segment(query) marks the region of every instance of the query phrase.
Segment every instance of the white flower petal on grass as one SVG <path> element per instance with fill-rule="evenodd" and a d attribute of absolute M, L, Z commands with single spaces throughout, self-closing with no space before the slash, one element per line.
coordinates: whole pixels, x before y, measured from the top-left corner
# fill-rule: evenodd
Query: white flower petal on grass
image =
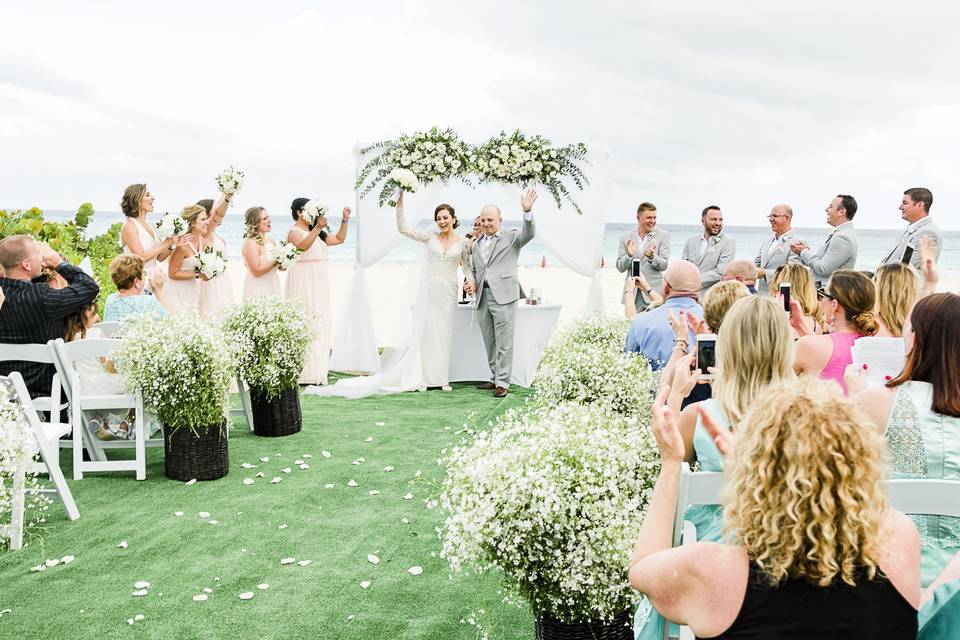
<path fill-rule="evenodd" d="M 42 564 L 31 567 L 30 570 L 32 572 L 41 572 L 45 570 L 46 566 Z"/>
<path fill-rule="evenodd" d="M 408 571 L 411 575 L 418 576 L 422 574 L 423 572 L 423 568 L 419 566 L 414 566 L 410 568 L 409 567 Z"/>
<path fill-rule="evenodd" d="M 151 583 L 147 581 L 139 581 L 134 584 L 134 588 L 137 589 L 148 589 L 151 585 Z"/>
<path fill-rule="evenodd" d="M 188 486 L 196 484 L 197 480 L 197 479 L 194 478 L 186 482 L 185 485 Z"/>
<path fill-rule="evenodd" d="M 403 496 L 404 501 L 405 500 L 409 500 L 413 498 L 413 494 L 412 493 L 408 493 Z"/>
<path fill-rule="evenodd" d="M 254 476 L 257 478 L 265 478 L 265 474 L 263 472 L 259 472 Z"/>
<path fill-rule="evenodd" d="M 261 583 L 257 585 L 257 589 L 261 590 L 265 590 L 270 588 L 270 585 L 266 583 Z"/>
<path fill-rule="evenodd" d="M 211 514 L 208 512 L 202 511 L 198 513 L 198 516 L 201 518 L 209 518 Z"/>
<path fill-rule="evenodd" d="M 352 614 L 350 615 L 348 615 L 347 620 L 348 622 L 353 620 L 356 617 Z"/>
<path fill-rule="evenodd" d="M 265 456 L 260 458 L 260 461 L 265 463 L 269 461 L 269 457 L 268 457 Z"/>
<path fill-rule="evenodd" d="M 383 471 L 388 472 L 393 471 L 395 468 L 392 466 L 391 466 L 384 467 Z"/>
<path fill-rule="evenodd" d="M 48 567 L 52 567 L 56 566 L 61 563 L 59 559 L 48 559 L 44 564 Z"/>
<path fill-rule="evenodd" d="M 363 589 L 368 589 L 371 584 L 371 581 L 360 581 L 359 586 Z"/>
<path fill-rule="evenodd" d="M 294 463 L 296 465 L 300 465 L 304 464 L 304 460 L 302 459 L 297 459 L 299 460 L 295 460 Z"/>
<path fill-rule="evenodd" d="M 132 592 L 131 596 L 136 597 L 142 597 L 148 595 L 148 591 L 145 589 L 142 589 Z"/>
<path fill-rule="evenodd" d="M 252 592 L 244 592 L 240 594 L 239 595 L 239 599 L 242 600 L 250 600 L 254 597 L 254 593 Z"/>
<path fill-rule="evenodd" d="M 332 456 L 331 452 L 325 450 L 321 452 L 322 457 L 326 458 L 330 458 Z"/>
<path fill-rule="evenodd" d="M 281 477 L 275 477 L 270 481 L 272 485 L 273 484 L 277 484 L 283 481 Z"/>
<path fill-rule="evenodd" d="M 410 522 L 411 521 L 407 518 L 402 518 L 401 522 L 404 524 L 409 524 Z"/>
<path fill-rule="evenodd" d="M 255 482 L 253 478 L 246 478 L 244 479 L 243 480 L 243 484 L 246 485 L 251 485 Z"/>
<path fill-rule="evenodd" d="M 127 541 L 124 540 L 117 544 L 117 548 L 125 549 L 129 546 Z"/>
<path fill-rule="evenodd" d="M 145 616 L 142 614 L 136 614 L 134 617 L 134 621 L 141 621 L 145 619 Z"/>
<path fill-rule="evenodd" d="M 218 521 L 214 519 L 208 521 L 208 524 L 213 525 L 217 525 L 218 523 Z"/>
<path fill-rule="evenodd" d="M 311 467 L 307 464 L 306 463 L 299 465 L 299 467 L 302 470 L 307 470 Z"/>
<path fill-rule="evenodd" d="M 372 437 L 367 437 L 365 440 L 365 442 L 373 442 L 373 437 L 371 436 Z"/>
<path fill-rule="evenodd" d="M 313 560 L 302 560 L 297 562 L 298 566 L 305 567 L 311 564 Z"/>
<path fill-rule="evenodd" d="M 282 530 L 287 528 L 289 526 L 286 524 L 282 524 L 278 526 L 278 529 Z"/>
<path fill-rule="evenodd" d="M 182 517 L 184 514 L 185 513 L 181 511 L 177 511 L 172 515 L 175 515 L 177 517 Z"/>
<path fill-rule="evenodd" d="M 291 471 L 292 471 L 290 467 L 286 467 L 282 469 L 281 468 L 281 472 L 287 474 L 291 473 Z"/>
<path fill-rule="evenodd" d="M 385 426 L 385 422 L 379 421 L 381 422 L 376 422 L 376 426 Z"/>
<path fill-rule="evenodd" d="M 295 558 L 292 557 L 288 558 L 284 558 L 280 560 L 280 564 L 283 565 L 288 565 L 292 564 L 297 561 L 296 560 Z"/>
<path fill-rule="evenodd" d="M 245 469 L 252 469 L 257 468 L 257 465 L 254 465 L 249 463 L 243 462 L 240 466 Z"/>
<path fill-rule="evenodd" d="M 352 479 L 347 482 L 347 486 L 352 487 L 357 487 L 358 485 L 358 483 L 354 480 Z"/>
<path fill-rule="evenodd" d="M 208 600 L 208 596 L 205 594 L 198 594 L 193 596 L 193 601 L 198 602 L 202 602 Z"/>
<path fill-rule="evenodd" d="M 208 587 L 204 587 L 202 590 L 203 594 L 204 593 L 210 594 L 213 593 L 213 589 Z"/>
<path fill-rule="evenodd" d="M 368 493 L 368 495 L 373 496 L 379 495 L 381 493 L 377 490 L 370 490 Z"/>
<path fill-rule="evenodd" d="M 133 625 L 135 621 L 134 620 L 133 618 L 128 618 L 126 621 L 128 625 Z"/>
<path fill-rule="evenodd" d="M 312 455 L 310 454 L 304 454 L 301 456 L 305 459 L 311 459 L 312 457 Z"/>
<path fill-rule="evenodd" d="M 63 564 L 68 564 L 74 561 L 75 560 L 75 556 L 71 555 L 66 555 L 59 560 Z"/>
<path fill-rule="evenodd" d="M 329 483 L 324 485 L 324 488 L 329 489 L 333 488 L 336 485 L 332 484 Z"/>
<path fill-rule="evenodd" d="M 367 559 L 371 564 L 375 564 L 375 565 L 380 563 L 380 560 L 378 556 L 372 554 L 368 554 Z"/>

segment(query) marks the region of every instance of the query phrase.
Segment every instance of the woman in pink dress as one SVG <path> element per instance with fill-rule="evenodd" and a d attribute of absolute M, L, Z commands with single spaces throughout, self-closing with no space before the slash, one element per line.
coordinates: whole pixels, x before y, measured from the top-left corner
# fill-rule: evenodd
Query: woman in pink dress
<path fill-rule="evenodd" d="M 299 380 L 301 384 L 327 384 L 331 338 L 330 295 L 327 256 L 327 247 L 342 244 L 346 237 L 351 210 L 343 208 L 340 227 L 335 235 L 329 235 L 325 230 L 326 218 L 319 218 L 311 227 L 303 217 L 303 208 L 309 200 L 305 198 L 298 198 L 292 201 L 291 210 L 295 223 L 288 231 L 287 240 L 303 252 L 287 276 L 285 298 L 300 300 L 307 312 L 308 322 L 314 326 L 315 337 L 308 347 L 304 367 Z"/>
<path fill-rule="evenodd" d="M 177 243 L 189 242 L 189 238 L 182 236 L 178 238 L 169 238 L 162 241 L 157 238 L 154 226 L 148 222 L 147 218 L 154 208 L 154 196 L 150 193 L 145 184 L 132 184 L 125 189 L 121 202 L 121 209 L 126 218 L 121 228 L 120 244 L 125 254 L 138 256 L 144 260 L 144 272 L 148 286 L 154 278 L 163 278 L 163 270 L 158 268 L 158 262 L 166 261 L 173 253 Z"/>
<path fill-rule="evenodd" d="M 270 216 L 264 207 L 251 207 L 245 213 L 245 238 L 242 249 L 243 260 L 247 270 L 243 290 L 243 300 L 245 301 L 259 295 L 271 295 L 282 296 L 282 290 L 277 272 L 278 268 L 276 262 L 266 254 L 276 243 L 267 235 L 272 228 Z"/>
<path fill-rule="evenodd" d="M 200 300 L 199 309 L 201 317 L 205 319 L 213 319 L 220 316 L 235 304 L 234 289 L 230 268 L 228 262 L 226 271 L 214 278 L 200 282 Z M 208 214 L 207 231 L 204 237 L 207 246 L 220 250 L 225 257 L 229 255 L 224 239 L 215 233 L 224 218 L 231 199 L 232 194 L 221 195 L 215 205 L 212 199 L 199 200 L 197 204 L 203 206 Z"/>
<path fill-rule="evenodd" d="M 186 312 L 195 314 L 199 312 L 200 290 L 200 279 L 207 279 L 195 270 L 197 264 L 196 255 L 202 251 L 206 245 L 204 238 L 207 228 L 207 216 L 205 208 L 199 205 L 189 205 L 183 209 L 181 216 L 187 223 L 190 240 L 177 246 L 169 261 L 168 270 L 169 280 L 164 288 L 164 298 L 169 312 L 173 314 Z"/>

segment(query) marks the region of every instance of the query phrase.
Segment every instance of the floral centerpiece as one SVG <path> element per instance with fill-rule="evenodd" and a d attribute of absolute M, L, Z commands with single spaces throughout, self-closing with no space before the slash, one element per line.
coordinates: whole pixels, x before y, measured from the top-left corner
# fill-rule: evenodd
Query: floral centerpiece
<path fill-rule="evenodd" d="M 204 276 L 209 280 L 221 275 L 226 271 L 228 259 L 223 250 L 212 246 L 208 246 L 195 255 L 196 263 L 195 270 L 196 274 Z"/>
<path fill-rule="evenodd" d="M 518 130 L 511 134 L 502 133 L 476 148 L 473 167 L 482 182 L 498 182 L 521 185 L 525 188 L 538 184 L 545 185 L 558 207 L 562 206 L 562 199 L 566 199 L 578 213 L 583 213 L 572 196 L 570 189 L 563 180 L 569 180 L 579 191 L 589 182 L 580 165 L 585 162 L 587 147 L 582 142 L 556 148 L 549 139 L 539 136 L 529 136 Z"/>
<path fill-rule="evenodd" d="M 361 198 L 380 187 L 379 206 L 383 205 L 396 190 L 414 192 L 420 184 L 446 183 L 452 178 L 468 175 L 472 154 L 471 147 L 460 139 L 454 130 L 449 128 L 444 130 L 434 127 L 428 131 L 401 136 L 395 140 L 378 142 L 360 150 L 362 156 L 374 152 L 379 152 L 365 165 L 357 179 L 354 189 L 361 190 Z"/>
<path fill-rule="evenodd" d="M 164 427 L 165 441 L 166 475 L 174 479 L 213 479 L 225 476 L 228 471 L 226 417 L 229 406 L 228 386 L 236 374 L 237 350 L 218 327 L 189 314 L 177 314 L 163 318 L 142 317 L 136 323 L 126 323 L 120 332 L 124 340 L 115 357 L 117 369 L 123 376 L 130 392 L 140 391 L 146 406 L 153 410 Z"/>
<path fill-rule="evenodd" d="M 526 601 L 535 613 L 537 627 L 584 626 L 596 634 L 596 624 L 620 626 L 624 636 L 632 639 L 628 613 L 637 596 L 628 583 L 628 560 L 659 470 L 659 454 L 647 420 L 612 413 L 603 406 L 562 403 L 530 410 L 513 409 L 501 416 L 491 430 L 475 433 L 471 441 L 452 449 L 445 459 L 447 470 L 438 502 L 446 519 L 438 530 L 442 545 L 441 553 L 454 572 L 498 570 L 507 589 L 507 601 Z"/>
<path fill-rule="evenodd" d="M 280 269 L 284 270 L 288 269 L 294 265 L 297 259 L 303 252 L 293 244 L 283 240 L 281 240 L 273 246 L 268 249 L 267 254 L 277 265 Z"/>
<path fill-rule="evenodd" d="M 256 434 L 267 436 L 288 435 L 300 431 L 302 424 L 298 390 L 298 381 L 304 365 L 306 351 L 312 336 L 304 312 L 297 303 L 272 296 L 257 296 L 234 308 L 224 321 L 224 330 L 239 352 L 238 368 L 240 377 L 249 385 Z"/>
<path fill-rule="evenodd" d="M 242 188 L 245 173 L 231 167 L 223 171 L 216 177 L 216 181 L 219 191 L 225 195 L 232 195 Z"/>
<path fill-rule="evenodd" d="M 156 224 L 156 235 L 159 240 L 164 241 L 172 237 L 183 235 L 187 230 L 187 224 L 180 214 L 168 212 L 164 214 Z"/>

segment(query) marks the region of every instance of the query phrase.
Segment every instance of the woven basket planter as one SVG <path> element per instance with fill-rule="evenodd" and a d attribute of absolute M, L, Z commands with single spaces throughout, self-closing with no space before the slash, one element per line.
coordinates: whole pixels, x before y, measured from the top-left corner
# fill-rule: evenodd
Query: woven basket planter
<path fill-rule="evenodd" d="M 281 392 L 279 396 L 268 399 L 261 390 L 251 387 L 250 396 L 254 427 L 254 433 L 259 436 L 270 437 L 276 437 L 285 436 L 300 432 L 302 427 L 302 417 L 299 396 L 299 388 L 295 386 Z"/>
<path fill-rule="evenodd" d="M 631 615 L 628 609 L 610 621 L 605 623 L 598 622 L 590 623 L 575 623 L 571 624 L 560 622 L 545 614 L 539 614 L 535 616 L 534 624 L 535 640 L 633 640 L 634 636 L 631 621 Z"/>
<path fill-rule="evenodd" d="M 188 428 L 180 428 L 175 430 L 167 425 L 163 425 L 164 437 L 165 474 L 168 478 L 181 481 L 198 480 L 213 480 L 226 476 L 229 469 L 227 427 L 225 423 L 220 426 L 213 426 L 200 430 L 196 434 Z"/>

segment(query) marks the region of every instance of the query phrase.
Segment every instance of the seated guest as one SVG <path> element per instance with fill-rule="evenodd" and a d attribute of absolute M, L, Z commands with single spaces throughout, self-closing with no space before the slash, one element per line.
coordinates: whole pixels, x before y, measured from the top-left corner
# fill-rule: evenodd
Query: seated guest
<path fill-rule="evenodd" d="M 63 337 L 67 317 L 87 307 L 100 294 L 97 283 L 80 269 L 66 262 L 56 251 L 26 235 L 12 235 L 0 241 L 0 261 L 6 273 L 0 282 L 6 301 L 0 311 L 0 343 L 27 344 L 46 344 L 49 340 Z M 53 364 L 46 364 L 9 361 L 0 363 L 0 374 L 7 375 L 14 370 L 21 373 L 31 396 L 48 395 L 55 370 Z M 44 267 L 53 268 L 67 281 L 68 287 L 55 290 L 46 284 L 33 283 Z"/>
<path fill-rule="evenodd" d="M 104 321 L 121 321 L 130 316 L 147 314 L 162 317 L 166 315 L 166 310 L 156 296 L 162 295 L 162 280 L 154 283 L 154 295 L 143 293 L 146 285 L 144 278 L 144 264 L 141 257 L 134 255 L 122 254 L 115 257 L 110 263 L 110 276 L 117 288 L 117 292 L 110 294 L 105 302 Z"/>
<path fill-rule="evenodd" d="M 925 589 L 923 595 L 923 601 L 919 615 L 919 624 L 920 630 L 916 640 L 954 640 L 956 633 L 956 629 L 960 627 L 960 553 L 957 553 L 935 582 Z"/>
<path fill-rule="evenodd" d="M 642 274 L 637 277 L 628 277 L 625 283 L 623 295 L 623 302 L 625 315 L 627 319 L 633 319 L 638 313 L 658 307 L 663 303 L 663 297 L 655 290 Z M 642 309 L 638 309 L 637 304 L 637 292 L 642 292 L 646 297 L 646 301 Z"/>
<path fill-rule="evenodd" d="M 630 563 L 629 580 L 665 618 L 689 626 L 698 638 L 830 638 L 915 640 L 918 628 L 920 539 L 911 519 L 889 507 L 883 483 L 887 476 L 882 439 L 833 385 L 807 378 L 780 382 L 766 388 L 761 399 L 741 418 L 734 437 L 704 412 L 704 420 L 726 455 L 724 462 L 726 485 L 721 498 L 727 542 L 698 542 L 670 548 L 685 444 L 670 409 L 664 406 L 665 392 L 654 405 L 653 429 L 660 451 L 662 465 Z"/>
<path fill-rule="evenodd" d="M 735 280 L 720 282 L 709 290 L 703 303 L 704 313 L 704 321 L 708 330 L 714 334 L 718 334 L 727 313 L 736 302 L 743 298 L 747 297 L 752 294 L 744 283 Z"/>
<path fill-rule="evenodd" d="M 918 301 L 904 326 L 903 335 L 908 353 L 902 372 L 884 387 L 864 389 L 864 373 L 851 366 L 846 375 L 853 399 L 886 437 L 892 472 L 899 477 L 960 480 L 960 372 L 958 358 L 960 351 L 960 296 L 947 293 L 931 295 Z M 922 577 L 924 586 L 931 582 L 960 548 L 960 518 L 917 516 L 922 542 Z"/>
<path fill-rule="evenodd" d="M 794 338 L 804 335 L 818 334 L 822 332 L 823 318 L 823 312 L 818 301 L 816 288 L 808 268 L 798 263 L 790 263 L 777 269 L 770 281 L 770 294 L 775 297 L 779 296 L 780 285 L 784 283 L 791 283 L 791 300 L 798 303 L 803 322 L 802 333 L 791 326 L 791 330 Z"/>
<path fill-rule="evenodd" d="M 916 271 L 910 266 L 897 262 L 882 265 L 878 268 L 874 278 L 876 289 L 876 303 L 874 311 L 878 321 L 877 336 L 892 337 L 900 337 L 906 320 L 918 297 L 920 282 Z"/>
<path fill-rule="evenodd" d="M 682 311 L 691 312 L 699 316 L 704 312 L 696 300 L 701 286 L 699 269 L 694 264 L 682 260 L 671 264 L 664 273 L 664 302 L 660 307 L 639 315 L 633 321 L 626 338 L 624 351 L 640 353 L 650 361 L 653 369 L 660 369 L 670 358 L 674 343 L 674 333 L 670 323 L 669 313 Z M 689 344 L 696 342 L 692 330 L 689 335 Z"/>
<path fill-rule="evenodd" d="M 828 334 L 822 335 L 807 335 L 796 340 L 794 368 L 798 374 L 812 374 L 826 380 L 834 380 L 846 391 L 844 380 L 844 370 L 852 361 L 851 349 L 855 341 L 861 337 L 874 335 L 878 327 L 873 311 L 875 304 L 875 289 L 872 281 L 862 273 L 848 269 L 834 272 L 825 290 L 821 289 L 817 291 Z"/>
<path fill-rule="evenodd" d="M 748 289 L 750 294 L 757 294 L 756 281 L 757 271 L 756 267 L 752 261 L 743 259 L 738 259 L 730 262 L 727 267 L 721 281 L 735 280 L 743 283 Z"/>

